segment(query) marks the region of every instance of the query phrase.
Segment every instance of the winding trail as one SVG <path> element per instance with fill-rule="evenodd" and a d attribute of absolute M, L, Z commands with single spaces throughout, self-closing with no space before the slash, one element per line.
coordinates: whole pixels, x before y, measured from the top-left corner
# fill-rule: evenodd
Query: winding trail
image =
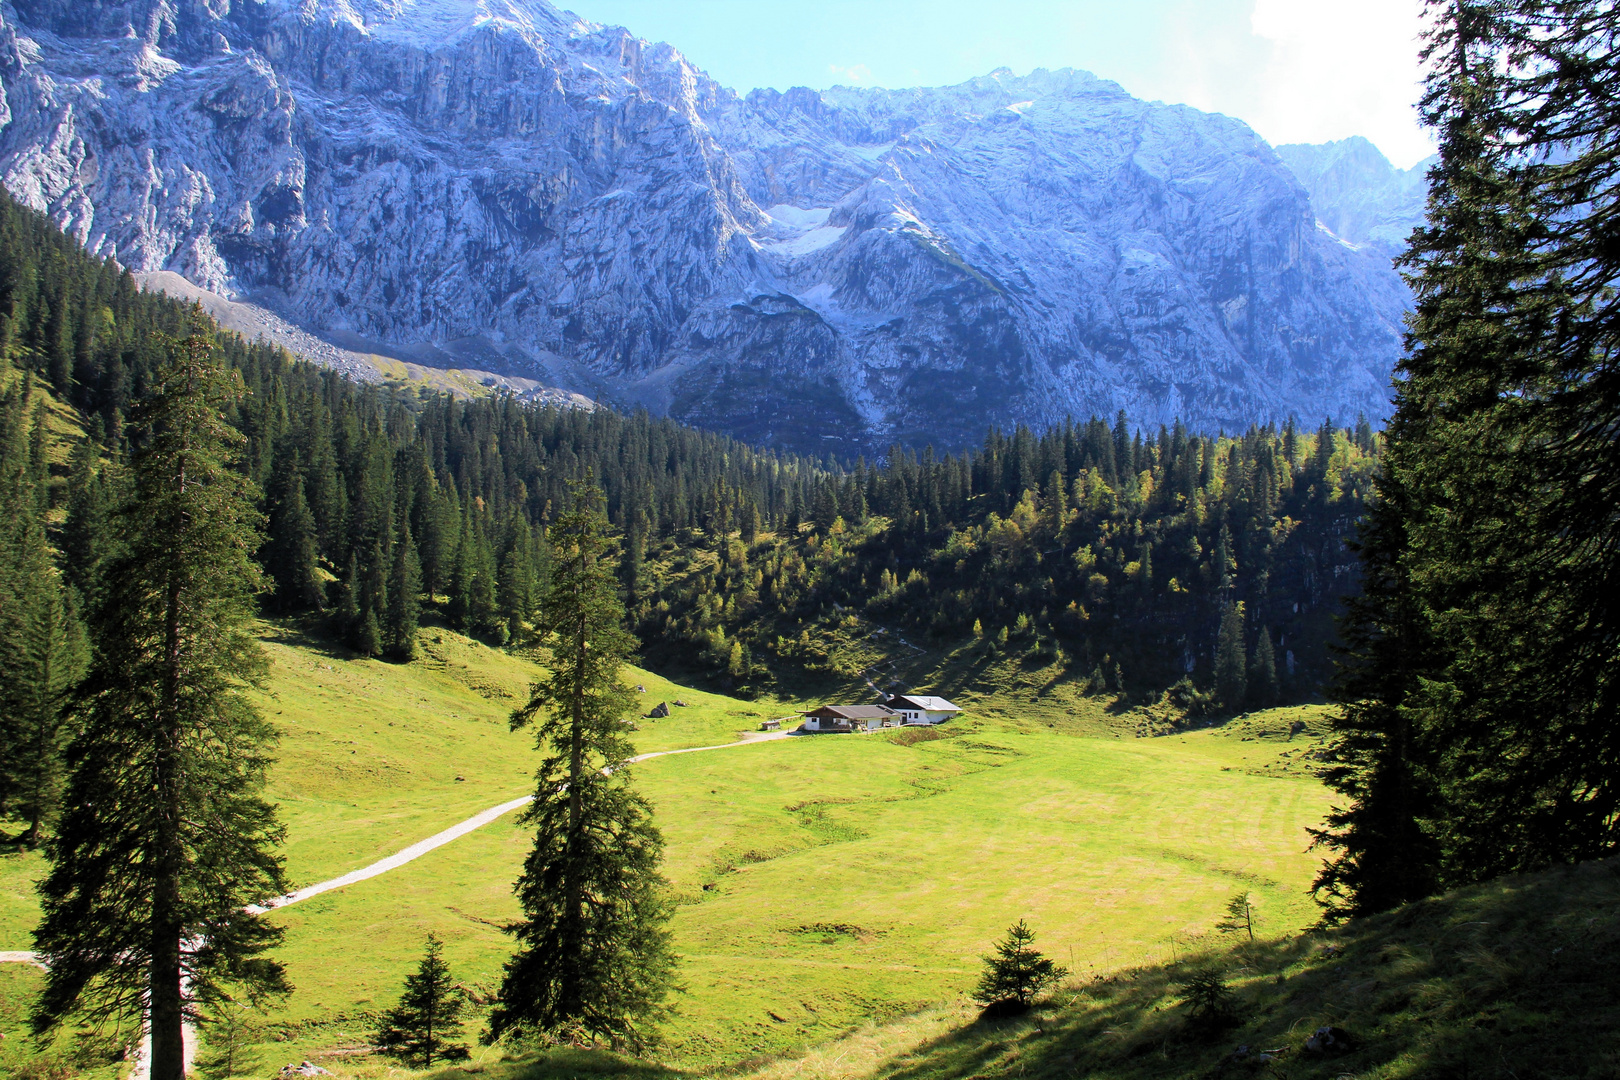
<path fill-rule="evenodd" d="M 531 802 L 533 796 L 523 796 L 492 807 L 381 860 L 333 879 L 311 885 L 276 898 L 264 906 L 254 905 L 246 909 L 255 914 L 287 906 L 326 892 L 361 882 L 398 868 L 485 825 Z M 752 733 L 732 743 L 654 752 L 638 755 L 629 760 L 634 763 L 665 756 L 723 749 L 794 737 L 790 731 Z M 44 968 L 36 953 L 27 951 L 0 951 L 0 962 L 30 963 Z M 139 1080 L 141 1074 L 139 1068 L 132 1080 Z"/>
<path fill-rule="evenodd" d="M 256 913 L 287 906 L 331 890 L 345 887 L 380 875 L 404 865 L 487 824 L 533 800 L 533 796 L 524 796 L 492 807 L 383 859 L 339 877 L 305 887 L 275 899 L 265 906 L 252 905 L 246 910 Z M 658 757 L 729 748 L 792 737 L 791 731 L 752 733 L 733 743 L 646 753 L 629 759 L 634 763 Z M 144 1038 L 129 1080 L 150 1080 L 150 1038 Z M 0 951 L 0 962 L 30 963 L 42 969 L 46 966 L 33 951 Z M 183 1030 L 184 1058 L 188 1072 L 195 1054 L 196 1034 L 188 1023 Z"/>

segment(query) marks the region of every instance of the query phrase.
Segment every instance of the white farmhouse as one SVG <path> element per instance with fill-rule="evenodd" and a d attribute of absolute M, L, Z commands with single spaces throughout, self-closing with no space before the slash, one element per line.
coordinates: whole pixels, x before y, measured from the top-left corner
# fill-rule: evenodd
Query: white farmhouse
<path fill-rule="evenodd" d="M 905 724 L 939 724 L 961 713 L 962 709 L 945 699 L 939 697 L 915 695 L 900 695 L 891 698 L 885 702 L 886 707 L 900 714 L 900 723 Z"/>

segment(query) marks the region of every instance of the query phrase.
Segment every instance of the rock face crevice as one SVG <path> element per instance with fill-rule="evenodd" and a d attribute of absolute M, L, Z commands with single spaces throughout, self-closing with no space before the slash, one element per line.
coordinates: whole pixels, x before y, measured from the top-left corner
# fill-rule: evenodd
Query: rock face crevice
<path fill-rule="evenodd" d="M 0 4 L 0 182 L 96 251 L 141 272 L 174 271 L 213 293 L 253 301 L 330 340 L 422 350 L 806 451 L 856 453 L 900 443 L 954 447 L 979 440 L 987 424 L 1044 423 L 1124 408 L 1144 423 L 1181 418 L 1206 430 L 1281 419 L 1382 415 L 1409 295 L 1389 264 L 1389 238 L 1413 212 L 1409 190 L 1356 189 L 1362 172 L 1293 151 L 1347 223 L 1376 222 L 1364 247 L 1330 232 L 1294 171 L 1240 121 L 1145 101 L 1081 71 L 995 72 L 952 88 L 732 93 L 670 49 L 580 19 L 535 0 L 13 0 Z"/>

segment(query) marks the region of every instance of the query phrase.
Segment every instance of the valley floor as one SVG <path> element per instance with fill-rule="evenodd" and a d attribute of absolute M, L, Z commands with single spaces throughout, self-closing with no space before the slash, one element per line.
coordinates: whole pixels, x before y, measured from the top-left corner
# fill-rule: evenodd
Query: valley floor
<path fill-rule="evenodd" d="M 989 944 L 1020 916 L 1037 928 L 1040 946 L 1083 979 L 1174 958 L 1208 933 L 1234 891 L 1255 892 L 1265 932 L 1297 931 L 1316 915 L 1305 891 L 1315 866 L 1305 829 L 1321 820 L 1328 793 L 1296 762 L 1313 743 L 1320 710 L 1274 711 L 1221 727 L 1150 740 L 1021 719 L 1011 703 L 931 729 L 777 739 L 725 751 L 658 756 L 635 767 L 669 843 L 667 871 L 680 903 L 674 925 L 684 983 L 660 1058 L 679 1068 L 703 1070 L 782 1055 L 908 1016 L 956 1018 Z M 511 733 L 506 720 L 537 670 L 532 663 L 436 628 L 423 631 L 424 659 L 407 667 L 351 658 L 287 624 L 264 631 L 275 674 L 263 707 L 284 733 L 272 789 L 288 825 L 287 869 L 298 887 L 369 865 L 478 812 L 528 793 L 535 757 L 528 735 Z M 454 974 L 477 993 L 492 990 L 511 944 L 498 927 L 518 914 L 510 889 L 529 841 L 512 813 L 389 872 L 277 912 L 289 935 L 280 953 L 298 990 L 263 1022 L 266 1068 L 307 1057 L 340 1074 L 382 1067 L 362 1053 L 375 1015 L 393 1002 L 429 931 L 442 936 Z M 669 718 L 642 721 L 635 737 L 643 753 L 727 743 L 798 706 L 709 695 L 633 670 L 647 708 L 670 701 Z M 29 884 L 41 869 L 37 854 L 0 858 L 0 949 L 25 949 L 36 909 Z M 39 973 L 21 965 L 1 965 L 3 1061 L 16 1060 L 22 997 Z"/>

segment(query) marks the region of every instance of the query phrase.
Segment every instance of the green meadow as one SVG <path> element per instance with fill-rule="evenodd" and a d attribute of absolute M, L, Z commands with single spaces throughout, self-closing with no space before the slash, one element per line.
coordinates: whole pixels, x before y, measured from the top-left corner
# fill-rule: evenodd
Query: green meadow
<path fill-rule="evenodd" d="M 1322 820 L 1328 796 L 1300 760 L 1319 735 L 1321 709 L 1274 710 L 1218 727 L 1151 739 L 1107 728 L 1100 704 L 1083 722 L 1060 723 L 1048 704 L 1029 720 L 1008 700 L 939 728 L 790 738 L 651 759 L 634 767 L 666 836 L 683 985 L 660 1057 L 676 1067 L 700 1070 L 783 1055 L 938 1005 L 963 1002 L 989 943 L 1020 916 L 1037 928 L 1040 946 L 1081 977 L 1173 958 L 1209 933 L 1232 892 L 1254 891 L 1267 932 L 1295 931 L 1315 917 L 1305 890 L 1315 866 L 1306 829 Z M 354 870 L 528 790 L 535 757 L 529 734 L 510 732 L 506 719 L 539 669 L 532 662 L 435 627 L 422 631 L 423 659 L 408 666 L 353 658 L 289 624 L 268 624 L 263 632 L 274 675 L 261 704 L 283 733 L 271 790 L 288 826 L 288 875 L 298 887 Z M 280 952 L 297 991 L 263 1021 L 267 1067 L 308 1057 L 341 1074 L 378 1068 L 363 1052 L 373 1015 L 393 1001 L 428 932 L 443 936 L 454 974 L 479 997 L 493 988 L 511 944 L 499 927 L 519 914 L 509 889 L 528 845 L 516 812 L 392 872 L 278 911 L 288 937 Z M 645 711 L 667 700 L 671 717 L 640 721 L 634 737 L 643 753 L 726 744 L 797 705 L 703 693 L 632 668 L 626 680 L 644 687 Z M 0 857 L 0 949 L 27 948 L 38 855 Z M 0 1001 L 19 1002 L 38 973 L 5 964 Z"/>

